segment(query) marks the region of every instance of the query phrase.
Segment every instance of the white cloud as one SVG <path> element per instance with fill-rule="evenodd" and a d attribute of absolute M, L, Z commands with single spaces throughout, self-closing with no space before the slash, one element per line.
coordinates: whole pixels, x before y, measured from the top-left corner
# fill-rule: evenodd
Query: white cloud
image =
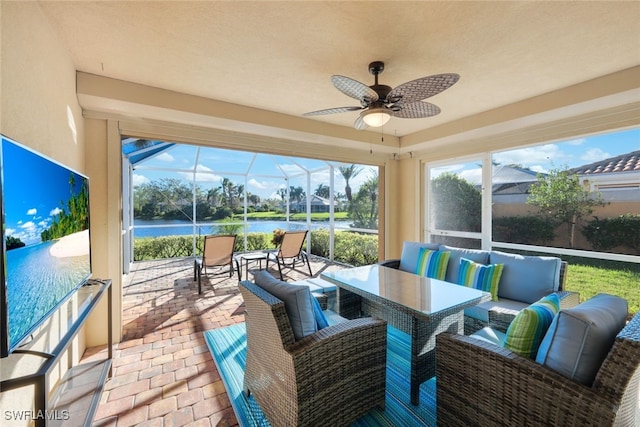
<path fill-rule="evenodd" d="M 525 167 L 529 167 L 535 164 L 551 164 L 551 162 L 565 161 L 569 157 L 555 144 L 545 144 L 545 145 L 498 153 L 494 154 L 494 161 L 495 161 L 502 165 L 515 164 L 521 165 Z"/>
<path fill-rule="evenodd" d="M 591 163 L 602 160 L 613 156 L 600 148 L 593 148 L 584 152 L 579 158 L 586 163 Z"/>
<path fill-rule="evenodd" d="M 283 187 L 282 181 L 270 181 L 262 180 L 264 181 L 259 181 L 254 178 L 252 178 L 247 181 L 248 191 L 256 194 L 261 191 L 273 191 Z"/>
<path fill-rule="evenodd" d="M 51 216 L 55 216 L 59 214 L 63 211 L 61 209 L 57 207 L 50 211 L 49 215 Z"/>
<path fill-rule="evenodd" d="M 481 184 L 482 180 L 482 169 L 480 168 L 475 168 L 473 169 L 465 170 L 459 173 L 458 175 L 462 178 L 466 180 L 468 182 L 475 185 Z"/>
<path fill-rule="evenodd" d="M 142 175 L 136 174 L 134 173 L 132 176 L 132 183 L 134 187 L 144 184 L 146 184 L 150 182 L 150 180 L 146 177 Z"/>
<path fill-rule="evenodd" d="M 578 139 L 571 140 L 569 141 L 565 141 L 564 143 L 575 146 L 579 146 L 587 142 L 586 138 L 580 138 Z"/>
<path fill-rule="evenodd" d="M 30 208 L 32 209 L 28 209 L 27 214 L 28 215 L 33 216 L 37 214 L 37 209 L 35 208 Z"/>
<path fill-rule="evenodd" d="M 164 152 L 153 158 L 155 159 L 164 162 L 174 162 L 175 160 L 175 158 L 171 155 L 168 153 Z"/>
<path fill-rule="evenodd" d="M 208 167 L 201 164 L 198 164 L 196 168 L 196 178 L 195 176 L 197 182 L 222 182 L 222 177 L 214 173 L 212 169 Z M 180 173 L 185 179 L 190 181 L 193 177 L 193 173 Z"/>
<path fill-rule="evenodd" d="M 26 230 L 32 230 L 36 229 L 36 225 L 34 222 L 30 221 L 23 223 L 20 227 L 21 229 Z"/>
<path fill-rule="evenodd" d="M 16 234 L 16 230 L 11 228 L 7 228 L 6 231 L 7 236 L 10 236 L 14 234 L 15 232 Z"/>

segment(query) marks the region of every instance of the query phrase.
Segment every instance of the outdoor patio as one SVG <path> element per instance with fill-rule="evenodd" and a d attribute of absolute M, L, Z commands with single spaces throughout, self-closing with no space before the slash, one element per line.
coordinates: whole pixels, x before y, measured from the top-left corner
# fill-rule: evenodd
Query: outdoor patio
<path fill-rule="evenodd" d="M 134 263 L 131 272 L 123 283 L 123 341 L 114 346 L 113 376 L 106 384 L 94 421 L 94 426 L 231 426 L 238 425 L 222 382 L 203 337 L 204 331 L 244 322 L 243 302 L 237 286 L 237 274 L 230 279 L 227 272 L 204 279 L 202 295 L 198 295 L 197 282 L 193 280 L 193 258 L 177 258 Z M 334 271 L 345 267 L 318 257 L 310 256 L 311 267 L 315 277 L 324 271 Z M 282 270 L 286 281 L 293 281 L 307 278 L 306 267 Z M 87 349 L 83 360 L 105 357 L 104 346 Z M 278 277 L 277 264 L 268 269 Z"/>

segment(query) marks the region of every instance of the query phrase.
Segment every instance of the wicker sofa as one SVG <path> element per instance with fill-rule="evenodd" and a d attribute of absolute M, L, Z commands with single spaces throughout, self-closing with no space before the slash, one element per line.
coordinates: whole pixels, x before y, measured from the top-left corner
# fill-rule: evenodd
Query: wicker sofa
<path fill-rule="evenodd" d="M 314 425 L 341 426 L 349 424 L 376 406 L 385 407 L 386 365 L 386 322 L 378 319 L 366 318 L 351 320 L 339 319 L 338 323 L 333 323 L 336 315 L 330 316 L 330 325 L 296 340 L 292 326 L 291 309 L 288 296 L 285 302 L 263 288 L 278 287 L 277 294 L 284 288 L 289 293 L 289 287 L 304 289 L 304 293 L 296 292 L 296 300 L 312 298 L 308 287 L 298 286 L 279 281 L 263 270 L 254 275 L 255 283 L 244 281 L 238 284 L 246 306 L 247 352 L 244 389 L 247 394 L 254 397 L 273 426 L 293 426 Z"/>
<path fill-rule="evenodd" d="M 548 330 L 535 360 L 521 356 L 509 350 L 474 337 L 444 333 L 437 336 L 437 408 L 438 426 L 511 426 L 534 425 L 576 426 L 640 426 L 639 392 L 640 388 L 640 314 L 636 314 L 626 325 L 626 305 L 622 309 L 619 304 L 591 319 L 581 307 L 598 301 L 594 298 L 571 309 L 564 309 L 557 314 Z M 601 294 L 605 303 L 619 298 Z"/>
<path fill-rule="evenodd" d="M 510 323 L 521 310 L 549 293 L 558 292 L 562 309 L 577 305 L 580 301 L 578 293 L 565 291 L 567 263 L 555 257 L 524 256 L 496 251 L 488 251 L 453 247 L 440 244 L 404 241 L 401 259 L 381 260 L 380 265 L 414 273 L 419 249 L 424 248 L 437 251 L 445 251 L 450 253 L 446 271 L 445 281 L 458 284 L 458 273 L 461 257 L 480 264 L 505 264 L 497 291 L 498 300 L 484 302 L 465 310 L 465 334 L 469 335 L 489 325 L 500 331 L 506 331 Z"/>

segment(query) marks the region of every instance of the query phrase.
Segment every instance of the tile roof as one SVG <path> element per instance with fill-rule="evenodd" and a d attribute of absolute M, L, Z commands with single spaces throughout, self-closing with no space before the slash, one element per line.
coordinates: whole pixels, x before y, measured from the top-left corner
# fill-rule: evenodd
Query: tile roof
<path fill-rule="evenodd" d="M 576 173 L 583 175 L 588 175 L 602 173 L 633 172 L 633 171 L 640 172 L 640 150 L 639 150 L 589 164 L 577 167 L 572 170 Z"/>

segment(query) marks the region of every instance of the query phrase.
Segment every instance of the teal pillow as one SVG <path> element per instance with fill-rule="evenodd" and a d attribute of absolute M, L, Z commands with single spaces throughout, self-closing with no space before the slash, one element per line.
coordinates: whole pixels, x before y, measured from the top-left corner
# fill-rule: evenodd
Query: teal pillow
<path fill-rule="evenodd" d="M 459 271 L 460 259 L 465 258 L 474 262 L 485 265 L 489 263 L 489 251 L 473 249 L 460 248 L 444 245 L 440 245 L 439 250 L 444 251 L 449 251 L 451 254 L 448 265 L 446 277 L 446 281 L 453 283 L 459 283 L 458 275 Z"/>
<path fill-rule="evenodd" d="M 490 293 L 493 301 L 497 301 L 498 286 L 504 266 L 503 264 L 497 264 L 483 265 L 461 257 L 460 262 L 458 276 L 458 283 L 462 285 Z"/>
<path fill-rule="evenodd" d="M 435 279 L 444 280 L 446 275 L 448 261 L 450 256 L 450 252 L 440 251 L 436 251 L 425 248 L 421 248 L 419 251 L 415 274 Z"/>
<path fill-rule="evenodd" d="M 512 322 L 507 330 L 505 338 L 502 346 L 524 357 L 535 359 L 542 341 L 554 318 L 559 311 L 560 302 L 557 294 L 553 293 L 541 299 L 535 303 L 521 310 Z"/>
<path fill-rule="evenodd" d="M 440 244 L 418 242 L 404 241 L 400 260 L 399 269 L 403 271 L 414 273 L 417 264 L 418 256 L 420 249 L 424 248 L 438 251 Z"/>
<path fill-rule="evenodd" d="M 328 326 L 329 326 L 327 319 L 320 305 L 320 304 L 316 298 L 312 297 L 312 301 L 317 328 L 319 330 L 320 330 Z"/>

